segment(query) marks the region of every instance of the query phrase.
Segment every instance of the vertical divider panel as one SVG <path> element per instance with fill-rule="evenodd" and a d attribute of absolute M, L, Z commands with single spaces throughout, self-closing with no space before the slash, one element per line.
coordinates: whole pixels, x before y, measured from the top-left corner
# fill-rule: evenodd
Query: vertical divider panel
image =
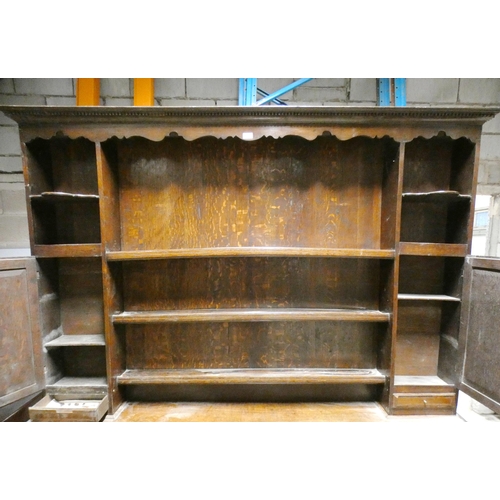
<path fill-rule="evenodd" d="M 399 172 L 401 160 L 401 150 L 403 146 L 391 141 L 385 144 L 382 186 L 381 231 L 381 238 L 380 249 L 395 249 L 396 233 L 399 227 L 399 223 L 397 219 L 400 213 L 395 208 L 401 204 L 401 199 L 400 190 L 398 190 L 400 176 Z"/>
<path fill-rule="evenodd" d="M 35 245 L 35 233 L 34 220 L 30 198 L 31 192 L 31 187 L 30 164 L 35 161 L 30 152 L 23 139 L 22 132 L 20 136 L 21 140 L 21 146 L 24 183 L 25 183 L 25 195 L 27 210 L 29 234 L 31 255 L 34 255 Z"/>
<path fill-rule="evenodd" d="M 397 190 L 395 210 L 394 209 L 395 217 L 394 223 L 395 231 L 394 238 L 396 253 L 395 255 L 392 278 L 393 277 L 392 295 L 391 293 L 392 311 L 390 325 L 390 340 L 391 344 L 389 357 L 390 361 L 390 367 L 389 386 L 388 391 L 384 391 L 385 396 L 387 392 L 387 396 L 382 402 L 389 414 L 393 403 L 395 368 L 395 358 L 397 337 L 398 321 L 398 302 L 399 280 L 399 270 L 400 264 L 399 245 L 401 230 L 401 222 L 403 183 L 405 160 L 405 143 L 400 143 L 399 149 L 398 164 Z"/>
<path fill-rule="evenodd" d="M 401 146 L 397 143 L 388 139 L 383 146 L 383 169 L 381 183 L 381 207 L 380 248 L 394 249 L 395 245 L 398 220 L 396 208 L 400 199 L 398 190 L 400 174 L 400 152 Z M 390 393 L 390 386 L 393 319 L 386 325 L 380 325 L 384 330 L 379 350 L 378 370 L 388 378 L 382 393 L 381 403 L 388 408 Z M 379 309 L 384 312 L 394 313 L 394 289 L 396 277 L 394 260 L 380 260 L 380 288 Z"/>
<path fill-rule="evenodd" d="M 96 143 L 96 151 L 100 202 L 101 224 L 103 289 L 104 299 L 104 325 L 106 344 L 106 361 L 109 399 L 110 403 L 110 414 L 114 414 L 124 400 L 115 378 L 125 370 L 126 357 L 125 338 L 123 334 L 116 329 L 121 328 L 113 324 L 111 317 L 114 312 L 123 311 L 123 304 L 121 278 L 121 263 L 117 262 L 110 265 L 106 256 L 106 250 L 119 250 L 121 246 L 120 227 L 120 216 L 119 183 L 115 152 L 110 146 L 106 151 L 101 143 Z"/>
<path fill-rule="evenodd" d="M 470 156 L 467 160 L 469 162 L 473 161 L 472 171 L 473 170 L 472 176 L 471 199 L 471 207 L 469 216 L 467 236 L 467 254 L 470 254 L 471 250 L 472 242 L 473 229 L 474 217 L 475 213 L 474 212 L 476 196 L 477 189 L 478 177 L 480 158 L 480 139 L 478 139 L 475 144 L 474 150 L 474 154 Z"/>

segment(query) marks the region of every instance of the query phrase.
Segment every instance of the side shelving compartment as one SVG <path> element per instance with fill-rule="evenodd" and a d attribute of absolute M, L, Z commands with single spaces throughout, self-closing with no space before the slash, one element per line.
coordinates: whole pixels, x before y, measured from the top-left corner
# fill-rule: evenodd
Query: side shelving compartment
<path fill-rule="evenodd" d="M 468 252 L 472 226 L 476 148 L 474 143 L 465 138 L 453 139 L 442 133 L 429 139 L 418 137 L 405 144 L 402 189 L 401 221 L 397 260 L 399 268 L 397 318 L 394 359 L 394 381 L 391 398 L 390 411 L 395 414 L 446 414 L 455 412 L 457 392 L 458 339 L 464 260 Z"/>
<path fill-rule="evenodd" d="M 397 414 L 414 413 L 432 414 L 454 413 L 456 402 L 456 368 L 458 341 L 464 259 L 455 257 L 427 256 L 404 256 L 400 256 L 396 346 L 394 355 L 395 365 L 394 392 L 392 402 L 392 411 Z"/>
<path fill-rule="evenodd" d="M 102 270 L 100 258 L 46 258 L 38 260 L 40 304 L 42 319 L 42 329 L 46 379 L 48 395 L 57 399 L 65 399 L 102 400 L 107 397 L 106 363 L 104 334 Z"/>
<path fill-rule="evenodd" d="M 36 256 L 53 257 L 69 255 L 96 256 L 100 255 L 100 240 L 99 205 L 96 164 L 95 143 L 83 138 L 73 139 L 58 137 L 46 140 L 38 138 L 23 145 L 25 161 L 25 171 L 32 251 Z"/>
<path fill-rule="evenodd" d="M 411 255 L 436 255 L 465 256 L 468 252 L 468 243 L 470 239 L 470 224 L 473 213 L 473 187 L 475 151 L 475 144 L 464 138 L 454 140 L 445 136 L 437 136 L 430 139 L 417 138 L 405 145 L 405 161 L 403 182 L 400 248 L 402 254 Z"/>
<path fill-rule="evenodd" d="M 392 295 L 394 282 L 395 236 L 399 147 L 393 140 L 361 138 L 342 141 L 330 135 L 308 140 L 293 135 L 277 139 L 267 137 L 253 141 L 205 137 L 191 141 L 172 136 L 156 142 L 137 137 L 104 141 L 97 149 L 102 206 L 109 216 L 103 226 L 108 361 L 113 409 L 126 399 L 318 400 L 381 400 L 385 395 L 390 368 Z"/>

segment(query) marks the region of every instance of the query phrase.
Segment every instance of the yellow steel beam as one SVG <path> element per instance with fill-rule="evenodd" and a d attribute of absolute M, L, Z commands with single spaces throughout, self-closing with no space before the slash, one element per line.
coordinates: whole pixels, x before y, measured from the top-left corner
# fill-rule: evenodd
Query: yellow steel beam
<path fill-rule="evenodd" d="M 134 78 L 134 106 L 154 106 L 154 78 Z"/>
<path fill-rule="evenodd" d="M 100 79 L 96 78 L 77 78 L 76 99 L 76 106 L 96 106 L 100 104 Z"/>

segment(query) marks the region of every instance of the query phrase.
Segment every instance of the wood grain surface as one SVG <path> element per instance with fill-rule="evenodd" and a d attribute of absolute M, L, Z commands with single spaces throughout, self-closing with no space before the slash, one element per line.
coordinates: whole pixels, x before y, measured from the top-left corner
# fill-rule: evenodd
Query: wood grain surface
<path fill-rule="evenodd" d="M 383 422 L 387 420 L 387 416 L 382 407 L 375 403 L 296 403 L 292 404 L 280 403 L 240 403 L 236 404 L 212 403 L 195 403 L 128 403 L 124 409 L 114 421 L 119 422 Z"/>
<path fill-rule="evenodd" d="M 385 159 L 384 141 L 358 138 L 343 142 L 331 137 L 322 137 L 310 142 L 293 136 L 278 140 L 268 138 L 247 142 L 236 139 L 221 140 L 205 138 L 190 142 L 179 138 L 167 139 L 156 143 L 137 138 L 117 143 L 120 187 L 122 237 L 122 250 L 152 250 L 156 249 L 255 246 L 281 246 L 343 248 L 380 248 L 382 175 Z"/>
<path fill-rule="evenodd" d="M 410 377 L 440 378 L 456 382 L 464 259 L 470 247 L 482 123 L 499 111 L 491 108 L 295 108 L 291 109 L 184 108 L 15 107 L 3 110 L 20 123 L 31 247 L 39 262 L 43 336 L 48 343 L 46 369 L 51 390 L 102 390 L 101 380 L 106 374 L 111 414 L 127 399 L 209 398 L 331 401 L 380 401 L 390 411 L 425 411 L 430 400 L 436 410 L 453 411 L 453 394 L 428 399 L 425 391 L 416 396 Z M 324 383 L 293 376 L 298 369 L 305 378 L 313 370 L 376 369 L 378 383 Z M 169 370 L 225 370 L 226 383 L 208 395 L 203 378 L 175 386 Z M 257 381 L 259 370 L 289 370 L 275 386 Z M 252 384 L 232 383 L 231 370 L 249 370 L 239 374 Z M 408 386 L 391 386 L 394 375 L 407 377 Z M 92 345 L 104 331 L 105 345 Z"/>
<path fill-rule="evenodd" d="M 421 424 L 438 423 L 463 423 L 462 419 L 456 415 L 444 416 L 420 416 L 416 417 L 402 416 L 389 416 L 377 402 L 353 403 L 203 403 L 198 402 L 186 403 L 138 403 L 130 402 L 125 405 L 119 414 L 114 418 L 107 418 L 105 422 L 114 422 L 118 423 L 133 422 L 376 422 Z"/>
<path fill-rule="evenodd" d="M 126 331 L 127 359 L 127 369 L 191 368 L 290 368 L 294 367 L 315 368 L 375 368 L 377 364 L 377 346 L 381 338 L 379 334 L 385 327 L 376 323 L 350 322 L 309 321 L 297 322 L 222 323 L 155 325 L 128 325 Z"/>
<path fill-rule="evenodd" d="M 462 194 L 471 194 L 472 190 L 474 163 L 474 144 L 464 138 L 454 141 L 447 137 L 434 137 L 430 139 L 417 138 L 406 144 L 406 149 L 403 191 L 407 193 L 418 193 L 454 190 Z"/>
<path fill-rule="evenodd" d="M 5 407 L 37 392 L 43 389 L 44 381 L 42 352 L 36 284 L 36 271 L 34 262 L 30 259 L 0 259 L 0 408 Z"/>
<path fill-rule="evenodd" d="M 48 140 L 36 139 L 26 144 L 26 172 L 28 201 L 34 244 L 38 245 L 67 244 L 88 244 L 100 242 L 100 222 L 97 177 L 95 144 L 85 139 L 69 140 L 67 137 Z"/>
<path fill-rule="evenodd" d="M 138 370 L 126 370 L 118 379 L 119 383 L 128 385 L 139 384 L 197 384 L 202 385 L 225 384 L 238 384 L 242 385 L 257 384 L 289 384 L 293 383 L 304 384 L 383 384 L 385 380 L 384 376 L 375 369 L 302 369 L 296 368 L 292 369 L 210 369 Z"/>
<path fill-rule="evenodd" d="M 379 310 L 380 261 L 371 259 L 274 258 L 225 258 L 183 259 L 123 262 L 124 296 L 124 311 L 148 311 L 178 309 L 261 308 L 343 308 L 361 311 L 365 309 Z"/>
<path fill-rule="evenodd" d="M 500 286 L 500 273 L 495 269 L 489 269 L 473 268 L 471 272 L 472 287 L 466 305 L 468 314 L 467 331 L 467 352 L 464 365 L 463 377 L 466 384 L 494 401 L 500 401 L 500 388 L 497 382 L 500 378 L 500 363 L 499 348 L 500 344 L 499 327 L 497 315 L 499 299 L 496 293 L 492 292 L 498 290 Z"/>

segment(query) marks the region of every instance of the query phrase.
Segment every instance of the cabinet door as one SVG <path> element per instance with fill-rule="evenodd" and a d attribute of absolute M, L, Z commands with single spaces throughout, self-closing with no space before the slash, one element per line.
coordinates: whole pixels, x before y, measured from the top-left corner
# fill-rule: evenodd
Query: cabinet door
<path fill-rule="evenodd" d="M 459 343 L 461 355 L 461 366 L 462 370 L 459 389 L 497 413 L 500 413 L 500 258 L 490 258 L 468 257 L 465 268 L 463 302 Z"/>
<path fill-rule="evenodd" d="M 26 403 L 32 400 L 34 395 L 44 389 L 44 379 L 39 316 L 36 265 L 35 260 L 30 257 L 20 259 L 0 259 L 0 421 L 5 420 L 15 413 Z"/>

